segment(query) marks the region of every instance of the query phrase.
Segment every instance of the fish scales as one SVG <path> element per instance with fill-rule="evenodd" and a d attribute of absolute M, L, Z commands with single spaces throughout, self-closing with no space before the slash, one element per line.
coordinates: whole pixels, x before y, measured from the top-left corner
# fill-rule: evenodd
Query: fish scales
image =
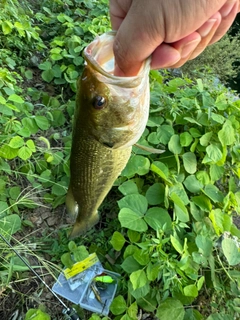
<path fill-rule="evenodd" d="M 148 117 L 149 107 L 149 93 L 148 74 L 150 67 L 150 60 L 146 61 L 140 73 L 135 77 L 117 77 L 113 75 L 114 59 L 112 47 L 115 33 L 111 32 L 103 35 L 94 40 L 84 51 L 86 63 L 82 76 L 79 81 L 76 100 L 76 107 L 74 117 L 72 144 L 70 162 L 70 182 L 66 200 L 67 211 L 76 221 L 70 235 L 71 238 L 84 234 L 98 222 L 99 218 L 97 210 L 111 188 L 114 182 L 125 167 L 131 154 L 132 145 L 137 142 L 145 128 Z"/>

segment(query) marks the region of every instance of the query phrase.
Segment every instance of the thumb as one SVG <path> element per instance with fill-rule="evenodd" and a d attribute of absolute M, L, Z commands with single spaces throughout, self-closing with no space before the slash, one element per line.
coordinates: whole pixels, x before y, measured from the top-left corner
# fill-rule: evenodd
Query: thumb
<path fill-rule="evenodd" d="M 155 35 L 154 28 L 151 24 L 152 18 L 144 9 L 140 4 L 145 2 L 139 0 L 138 5 L 135 6 L 133 2 L 126 16 L 120 26 L 117 32 L 113 46 L 115 58 L 116 65 L 115 70 L 115 75 L 122 76 L 133 76 L 137 74 L 141 68 L 142 64 L 163 41 L 164 37 L 159 34 Z"/>

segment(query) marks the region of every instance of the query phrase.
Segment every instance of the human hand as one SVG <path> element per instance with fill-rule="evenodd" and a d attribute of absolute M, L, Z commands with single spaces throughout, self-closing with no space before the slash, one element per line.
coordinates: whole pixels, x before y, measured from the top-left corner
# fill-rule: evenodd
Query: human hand
<path fill-rule="evenodd" d="M 116 63 L 115 74 L 119 76 L 133 76 L 137 74 L 144 60 L 151 55 L 152 56 L 151 69 L 168 68 L 178 68 L 188 60 L 192 59 L 199 55 L 207 46 L 217 41 L 225 34 L 232 24 L 237 14 L 240 10 L 240 0 L 176 0 L 172 1 L 160 0 L 110 0 L 110 15 L 113 30 L 118 30 L 114 44 L 114 51 Z"/>

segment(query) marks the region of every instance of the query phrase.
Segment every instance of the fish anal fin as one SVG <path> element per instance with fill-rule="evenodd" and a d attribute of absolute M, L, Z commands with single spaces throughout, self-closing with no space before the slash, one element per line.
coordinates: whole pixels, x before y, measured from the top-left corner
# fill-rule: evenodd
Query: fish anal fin
<path fill-rule="evenodd" d="M 151 153 L 156 154 L 161 154 L 165 152 L 166 150 L 157 149 L 152 147 L 147 146 L 138 144 L 137 142 L 135 145 L 137 148 L 138 146 L 138 148 Z"/>
<path fill-rule="evenodd" d="M 66 197 L 66 206 L 67 212 L 70 216 L 70 218 L 74 221 L 76 219 L 78 212 L 78 205 L 74 198 L 72 191 L 71 186 L 69 186 L 68 191 Z"/>
<path fill-rule="evenodd" d="M 86 220 L 86 219 L 79 222 L 80 221 L 76 221 L 71 232 L 69 236 L 69 239 L 72 239 L 77 237 L 83 235 L 89 230 L 96 224 L 97 224 L 99 220 L 99 216 L 97 212 L 95 214 L 91 216 Z"/>

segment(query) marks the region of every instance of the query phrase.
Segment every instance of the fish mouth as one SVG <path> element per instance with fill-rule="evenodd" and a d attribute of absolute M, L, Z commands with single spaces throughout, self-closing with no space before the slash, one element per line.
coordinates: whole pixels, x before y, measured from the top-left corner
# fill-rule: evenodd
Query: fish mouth
<path fill-rule="evenodd" d="M 120 77 L 114 75 L 115 63 L 115 59 L 113 49 L 113 45 L 116 31 L 110 31 L 98 37 L 88 45 L 85 49 L 83 53 L 86 63 L 90 65 L 93 69 L 97 71 L 98 73 L 99 80 L 103 80 L 102 77 L 104 77 L 104 82 L 116 85 L 122 87 L 133 88 L 139 85 L 147 72 L 148 74 L 150 67 L 151 57 L 145 60 L 139 72 L 136 76 L 128 77 Z"/>

